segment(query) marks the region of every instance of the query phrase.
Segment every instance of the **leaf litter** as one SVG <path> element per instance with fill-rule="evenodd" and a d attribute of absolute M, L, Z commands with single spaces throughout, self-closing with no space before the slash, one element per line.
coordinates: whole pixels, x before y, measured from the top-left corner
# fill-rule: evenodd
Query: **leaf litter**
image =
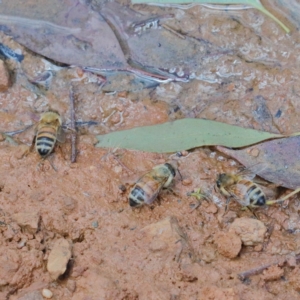
<path fill-rule="evenodd" d="M 194 76 L 196 71 L 203 71 L 205 62 L 204 57 L 227 55 L 230 51 L 226 49 L 221 49 L 204 40 L 199 40 L 181 35 L 169 28 L 161 26 L 161 22 L 175 17 L 170 14 L 160 16 L 140 13 L 116 2 L 106 2 L 100 1 L 100 5 L 94 5 L 89 2 L 73 0 L 67 2 L 38 0 L 33 9 L 29 1 L 11 0 L 2 0 L 0 7 L 0 30 L 35 53 L 39 54 L 56 62 L 72 66 L 78 66 L 87 71 L 106 76 L 113 76 L 117 73 L 134 74 L 142 85 L 146 87 L 151 86 L 150 82 L 160 83 L 172 81 L 178 81 L 185 82 Z"/>
<path fill-rule="evenodd" d="M 299 160 L 300 154 L 300 136 L 294 136 L 275 140 L 269 141 L 239 150 L 235 150 L 222 147 L 217 147 L 218 150 L 232 157 L 248 168 L 255 166 L 259 168 L 255 172 L 255 173 L 261 177 L 280 186 L 282 186 L 291 189 L 297 189 L 300 185 L 300 164 Z M 260 165 L 264 165 L 263 169 L 259 167 Z"/>

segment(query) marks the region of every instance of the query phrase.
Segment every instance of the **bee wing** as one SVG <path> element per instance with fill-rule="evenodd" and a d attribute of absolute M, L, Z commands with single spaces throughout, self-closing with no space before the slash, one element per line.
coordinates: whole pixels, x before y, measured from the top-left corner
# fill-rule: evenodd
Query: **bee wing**
<path fill-rule="evenodd" d="M 238 175 L 245 179 L 250 180 L 254 179 L 256 175 L 254 172 L 248 169 L 244 169 L 240 171 L 236 174 Z"/>
<path fill-rule="evenodd" d="M 60 143 L 64 143 L 66 138 L 65 132 L 62 127 L 63 126 L 59 126 L 57 132 L 57 141 Z"/>
<path fill-rule="evenodd" d="M 263 171 L 263 170 L 267 168 L 266 164 L 262 163 L 258 163 L 243 169 L 236 174 L 246 179 L 250 180 L 254 179 L 256 175 Z"/>
<path fill-rule="evenodd" d="M 248 186 L 247 186 L 243 184 L 238 184 L 238 183 L 236 184 L 231 186 L 227 188 L 227 190 L 232 197 L 243 206 L 247 206 L 247 203 L 245 203 L 245 195 L 247 194 Z"/>
<path fill-rule="evenodd" d="M 147 199 L 146 199 L 145 203 L 149 205 L 150 204 L 156 199 L 159 193 L 162 189 L 165 183 L 167 182 L 168 178 L 164 177 L 157 177 L 156 175 L 156 180 L 152 180 L 152 172 L 150 172 L 146 174 L 141 178 L 147 183 L 148 189 L 149 187 L 152 191 L 151 195 L 152 196 Z M 147 178 L 147 177 L 150 179 L 149 181 Z"/>
<path fill-rule="evenodd" d="M 153 193 L 152 197 L 148 199 L 146 199 L 145 204 L 150 205 L 152 204 L 157 197 L 161 189 L 159 189 L 154 193 Z"/>

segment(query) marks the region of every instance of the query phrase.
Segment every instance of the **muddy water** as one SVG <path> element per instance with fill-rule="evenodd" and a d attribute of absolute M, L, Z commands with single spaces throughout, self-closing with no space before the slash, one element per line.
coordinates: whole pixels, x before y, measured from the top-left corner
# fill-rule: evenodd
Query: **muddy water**
<path fill-rule="evenodd" d="M 271 11 L 284 22 L 286 17 L 293 31 L 287 36 L 279 26 L 256 10 L 232 11 L 213 11 L 201 6 L 186 10 L 140 6 L 133 7 L 144 13 L 160 14 L 173 13 L 176 18 L 165 21 L 168 27 L 196 40 L 204 40 L 221 49 L 226 49 L 226 55 L 206 57 L 203 69 L 196 69 L 195 78 L 187 83 L 172 82 L 147 89 L 134 89 L 124 77 L 110 80 L 101 89 L 101 78 L 78 68 L 58 67 L 31 52 L 1 33 L 1 42 L 15 50 L 20 50 L 25 57 L 21 63 L 11 60 L 5 61 L 14 82 L 7 92 L 0 94 L 1 132 L 18 130 L 32 124 L 41 113 L 51 108 L 59 111 L 66 124 L 70 123 L 69 88 L 72 82 L 76 98 L 76 117 L 79 122 L 93 121 L 98 124 L 79 127 L 76 164 L 70 164 L 70 140 L 56 148 L 54 155 L 43 163 L 35 152 L 27 153 L 34 135 L 34 127 L 14 137 L 19 147 L 7 141 L 0 142 L 0 249 L 0 299 L 18 299 L 27 294 L 47 288 L 53 292 L 53 299 L 268 299 L 299 299 L 299 267 L 295 258 L 299 253 L 299 203 L 295 197 L 286 207 L 269 207 L 255 211 L 266 230 L 262 241 L 250 246 L 243 245 L 239 255 L 228 254 L 219 244 L 231 245 L 230 232 L 233 221 L 241 217 L 252 218 L 251 212 L 241 210 L 237 203 L 231 202 L 228 212 L 224 211 L 226 201 L 214 188 L 217 174 L 226 171 L 236 171 L 239 164 L 211 148 L 197 149 L 180 157 L 173 156 L 178 162 L 183 181 L 177 176 L 171 191 L 164 191 L 153 206 L 134 210 L 129 208 L 127 196 L 133 182 L 153 166 L 169 160 L 171 156 L 122 150 L 94 148 L 95 135 L 133 127 L 160 123 L 186 117 L 205 118 L 252 128 L 283 133 L 300 131 L 298 117 L 299 105 L 299 37 L 296 13 L 297 1 L 276 1 L 277 5 Z M 47 259 L 55 241 L 62 236 L 71 243 L 73 255 L 65 275 L 57 281 L 52 280 L 46 268 Z M 20 212 L 33 213 L 40 217 L 39 229 L 33 232 L 17 223 L 13 215 Z M 48 69 L 53 70 L 53 77 L 49 90 L 37 89 L 27 80 Z M 240 272 L 278 262 L 280 267 L 267 270 L 243 282 L 237 277 Z M 209 195 L 209 199 L 193 210 L 199 202 L 187 193 L 199 188 Z"/>

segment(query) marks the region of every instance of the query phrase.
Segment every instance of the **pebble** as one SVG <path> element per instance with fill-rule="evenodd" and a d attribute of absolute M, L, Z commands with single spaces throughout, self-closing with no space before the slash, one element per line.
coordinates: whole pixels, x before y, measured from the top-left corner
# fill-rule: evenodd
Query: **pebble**
<path fill-rule="evenodd" d="M 93 229 L 94 228 L 98 228 L 98 221 L 93 221 L 92 224 Z"/>
<path fill-rule="evenodd" d="M 260 150 L 256 148 L 254 148 L 250 150 L 250 155 L 254 157 L 258 157 L 258 156 L 260 152 Z"/>
<path fill-rule="evenodd" d="M 67 265 L 72 255 L 71 250 L 71 246 L 67 240 L 63 238 L 59 238 L 55 243 L 49 255 L 47 265 L 47 269 L 52 279 L 55 280 L 66 271 Z"/>
<path fill-rule="evenodd" d="M 241 249 L 242 243 L 242 242 L 239 236 L 233 232 L 229 232 L 225 233 L 221 232 L 215 236 L 215 242 L 217 245 L 217 249 L 220 254 L 228 258 L 233 258 L 237 257 Z"/>
<path fill-rule="evenodd" d="M 6 67 L 4 62 L 1 59 L 0 61 L 0 92 L 3 92 L 7 91 L 10 85 L 10 80 L 9 73 Z"/>
<path fill-rule="evenodd" d="M 53 297 L 53 293 L 48 289 L 43 289 L 42 292 L 43 297 L 45 297 L 47 299 L 51 299 Z"/>
<path fill-rule="evenodd" d="M 186 186 L 190 185 L 192 182 L 193 181 L 189 178 L 185 179 L 182 181 L 182 183 L 185 187 Z"/>
<path fill-rule="evenodd" d="M 264 241 L 264 237 L 267 230 L 267 229 L 263 222 L 260 221 L 255 219 L 243 217 L 244 218 L 239 218 L 235 219 L 233 223 L 231 225 L 229 231 L 231 232 L 235 232 L 240 238 L 241 239 L 243 244 L 247 246 L 251 246 L 256 245 L 263 242 Z"/>

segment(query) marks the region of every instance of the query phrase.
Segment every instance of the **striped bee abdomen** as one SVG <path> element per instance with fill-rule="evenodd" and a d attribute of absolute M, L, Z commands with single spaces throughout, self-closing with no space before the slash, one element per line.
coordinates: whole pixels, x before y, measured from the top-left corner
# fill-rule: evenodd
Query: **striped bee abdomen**
<path fill-rule="evenodd" d="M 244 179 L 238 182 L 243 184 L 248 187 L 245 198 L 246 197 L 249 201 L 249 204 L 252 206 L 264 206 L 266 203 L 266 198 L 261 188 L 253 182 Z"/>
<path fill-rule="evenodd" d="M 35 143 L 37 152 L 44 158 L 45 157 L 49 155 L 52 151 L 55 145 L 56 141 L 56 132 L 53 128 L 49 127 L 45 127 L 41 129 L 43 130 L 41 131 L 39 131 L 36 137 L 36 141 Z"/>
<path fill-rule="evenodd" d="M 145 196 L 145 191 L 139 186 L 137 185 L 131 190 L 129 198 L 129 203 L 131 207 L 136 207 L 141 205 L 144 204 Z"/>

